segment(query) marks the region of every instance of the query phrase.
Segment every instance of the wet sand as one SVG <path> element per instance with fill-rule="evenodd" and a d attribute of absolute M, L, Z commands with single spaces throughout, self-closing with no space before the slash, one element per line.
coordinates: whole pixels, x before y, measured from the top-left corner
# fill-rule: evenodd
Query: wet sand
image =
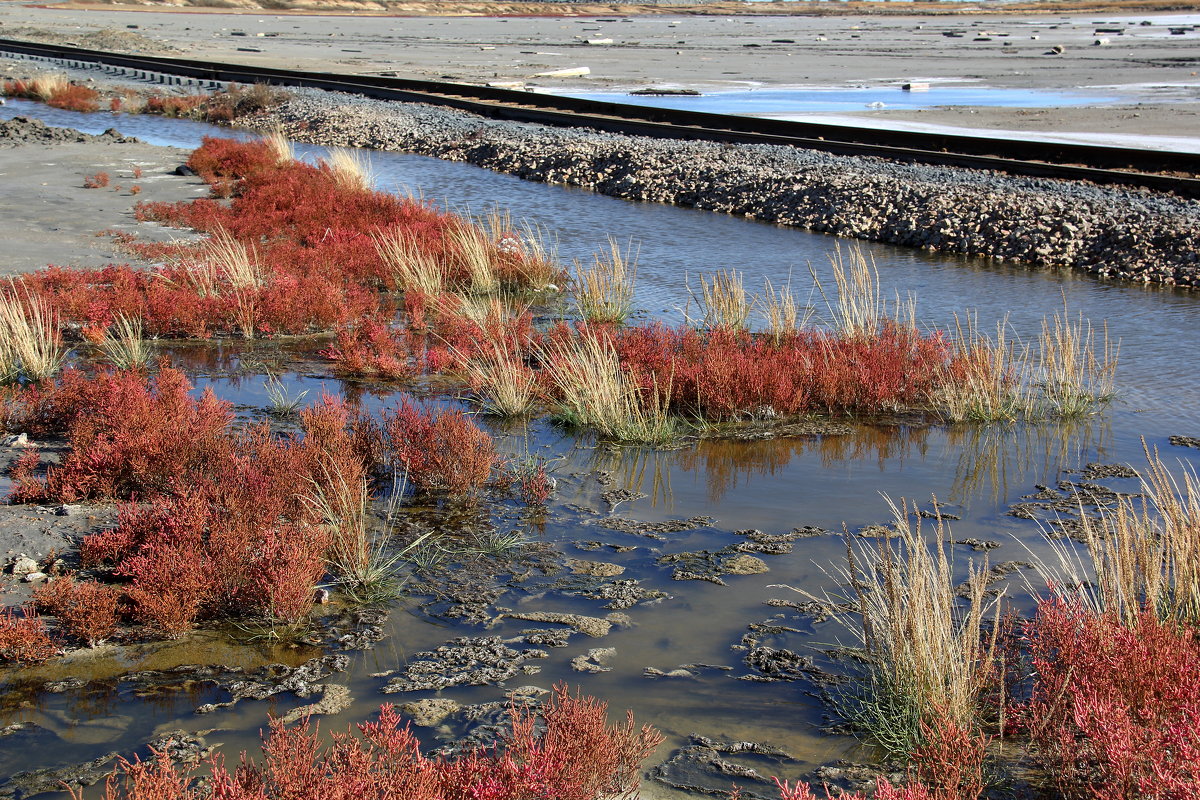
<path fill-rule="evenodd" d="M 36 8 L 0 1 L 0 31 L 35 28 L 78 37 L 104 29 L 130 31 L 179 50 L 189 57 L 280 67 L 485 83 L 508 82 L 549 90 L 625 90 L 648 86 L 692 87 L 706 91 L 799 86 L 835 87 L 892 86 L 907 82 L 1048 90 L 1083 90 L 1096 96 L 1097 104 L 1067 109 L 939 108 L 914 111 L 862 109 L 862 117 L 977 128 L 1196 136 L 1200 94 L 1199 29 L 1172 35 L 1170 28 L 1200 23 L 1200 15 L 1107 13 L 1103 15 L 1004 15 L 803 17 L 799 16 L 469 17 L 398 17 L 314 16 Z M 588 67 L 588 77 L 561 78 L 537 77 L 542 72 Z M 1058 45 L 1062 54 L 1047 54 Z"/>

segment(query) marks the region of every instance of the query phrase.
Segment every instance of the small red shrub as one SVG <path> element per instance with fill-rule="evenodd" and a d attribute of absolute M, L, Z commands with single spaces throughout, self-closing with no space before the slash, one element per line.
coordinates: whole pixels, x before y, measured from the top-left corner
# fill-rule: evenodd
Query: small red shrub
<path fill-rule="evenodd" d="M 0 610 L 0 660 L 16 663 L 20 665 L 40 663 L 54 656 L 57 649 L 49 637 L 44 622 L 31 610 L 26 611 L 19 616 L 12 607 L 5 607 Z"/>
<path fill-rule="evenodd" d="M 574 697 L 560 684 L 543 712 L 544 732 L 538 733 L 533 713 L 515 707 L 512 731 L 497 750 L 475 750 L 455 758 L 427 758 L 409 727 L 400 727 L 400 715 L 389 705 L 382 706 L 378 720 L 358 725 L 358 734 L 335 735 L 331 744 L 324 746 L 318 732 L 307 720 L 290 729 L 275 719 L 264 743 L 261 764 L 245 758 L 233 776 L 216 760 L 209 790 L 190 790 L 184 775 L 164 755 L 152 762 L 122 762 L 107 783 L 106 800 L 198 800 L 447 800 L 595 800 L 600 797 L 628 797 L 636 790 L 638 766 L 662 741 L 660 733 L 646 726 L 635 728 L 631 714 L 623 725 L 608 725 L 605 704 L 583 696 Z"/>
<path fill-rule="evenodd" d="M 111 97 L 109 104 L 110 111 L 114 113 L 119 112 L 122 106 L 122 99 L 119 97 Z"/>
<path fill-rule="evenodd" d="M 420 409 L 408 397 L 402 397 L 394 410 L 385 410 L 382 423 L 386 454 L 393 467 L 406 476 L 408 481 L 422 491 L 443 492 L 454 498 L 465 498 L 476 494 L 488 483 L 493 468 L 500 462 L 493 439 L 461 411 L 428 412 Z"/>
<path fill-rule="evenodd" d="M 105 172 L 102 171 L 85 177 L 83 186 L 90 189 L 107 187 L 110 182 L 110 176 Z"/>
<path fill-rule="evenodd" d="M 47 101 L 48 105 L 61 109 L 88 113 L 98 111 L 100 106 L 100 93 L 88 87 L 71 84 L 64 88 L 53 92 Z"/>
<path fill-rule="evenodd" d="M 122 593 L 114 587 L 93 581 L 76 582 L 72 577 L 65 576 L 44 584 L 34 592 L 34 601 L 39 607 L 57 618 L 59 623 L 66 632 L 94 646 L 112 635 L 118 627 L 118 611 Z"/>
<path fill-rule="evenodd" d="M 136 195 L 140 193 L 141 189 L 140 185 L 134 185 L 130 187 L 130 195 Z"/>
<path fill-rule="evenodd" d="M 1200 642 L 1195 631 L 1162 622 L 1148 609 L 1130 626 L 1111 615 L 1098 616 L 1076 600 L 1053 599 L 1040 602 L 1036 616 L 1026 629 L 1035 676 L 1032 699 L 1017 710 L 1039 754 L 1064 793 L 1071 797 L 1103 798 L 1107 800 L 1173 800 L 1200 795 Z"/>

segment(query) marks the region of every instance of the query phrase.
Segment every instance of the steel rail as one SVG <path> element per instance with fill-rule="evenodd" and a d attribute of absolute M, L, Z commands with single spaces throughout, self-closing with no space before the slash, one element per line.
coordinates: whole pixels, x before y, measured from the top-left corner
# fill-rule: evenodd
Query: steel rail
<path fill-rule="evenodd" d="M 666 138 L 783 145 L 843 155 L 876 157 L 906 162 L 1000 171 L 1014 175 L 1134 186 L 1200 198 L 1200 154 L 1103 146 L 885 130 L 717 114 L 598 101 L 463 84 L 381 76 L 310 72 L 188 59 L 121 54 L 63 45 L 34 43 L 0 38 L 0 52 L 62 62 L 117 68 L 168 82 L 179 82 L 178 75 L 203 83 L 262 83 L 339 91 L 389 100 L 425 103 L 459 109 L 491 118 L 569 127 L 584 127 L 618 133 Z"/>

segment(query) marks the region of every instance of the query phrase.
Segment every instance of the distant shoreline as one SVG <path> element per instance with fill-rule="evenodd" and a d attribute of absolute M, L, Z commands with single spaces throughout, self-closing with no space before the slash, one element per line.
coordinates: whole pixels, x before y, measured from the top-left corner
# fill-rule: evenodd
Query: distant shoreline
<path fill-rule="evenodd" d="M 1035 13 L 1173 12 L 1184 13 L 1200 11 L 1200 4 L 1158 0 L 1020 0 L 1016 2 L 883 2 L 818 2 L 814 0 L 775 0 L 771 2 L 718 2 L 703 4 L 576 3 L 518 2 L 382 2 L 371 0 L 208 0 L 192 0 L 186 5 L 155 2 L 91 2 L 70 0 L 60 3 L 38 3 L 36 7 L 54 9 L 167 12 L 172 13 L 256 14 L 267 13 L 279 16 L 370 16 L 393 17 L 451 16 L 540 17 L 604 15 L 793 16 L 833 17 L 838 16 L 931 16 L 1024 14 Z"/>

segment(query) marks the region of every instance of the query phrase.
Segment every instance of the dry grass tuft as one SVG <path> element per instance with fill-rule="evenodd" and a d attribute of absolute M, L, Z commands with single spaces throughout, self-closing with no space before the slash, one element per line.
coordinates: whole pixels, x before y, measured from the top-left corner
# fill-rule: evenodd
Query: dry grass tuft
<path fill-rule="evenodd" d="M 276 127 L 263 137 L 263 141 L 274 155 L 278 163 L 285 165 L 295 160 L 295 153 L 291 141 L 288 139 L 280 128 Z"/>
<path fill-rule="evenodd" d="M 33 78 L 30 83 L 32 93 L 40 100 L 44 102 L 48 101 L 56 94 L 63 92 L 70 84 L 68 77 L 62 73 L 44 73 Z"/>
<path fill-rule="evenodd" d="M 532 408 L 537 395 L 538 384 L 536 375 L 524 361 L 518 344 L 509 340 L 490 339 L 479 347 L 478 352 L 466 360 L 464 366 L 467 379 L 473 390 L 474 398 L 485 413 L 508 417 L 524 415 Z"/>
<path fill-rule="evenodd" d="M 806 307 L 803 314 L 795 299 L 789 282 L 777 291 L 768 278 L 765 282 L 763 295 L 755 297 L 754 302 L 765 320 L 767 333 L 776 345 L 795 333 L 808 322 L 810 315 L 809 309 Z"/>
<path fill-rule="evenodd" d="M 745 291 L 742 274 L 735 270 L 717 272 L 710 283 L 701 275 L 701 293 L 700 304 L 703 310 L 702 326 L 711 329 L 740 330 L 746 329 L 752 308 L 752 304 Z"/>
<path fill-rule="evenodd" d="M 678 431 L 675 421 L 668 413 L 666 398 L 671 392 L 660 392 L 657 387 L 644 394 L 622 369 L 616 349 L 608 335 L 586 333 L 571 342 L 549 344 L 543 354 L 545 370 L 557 388 L 560 397 L 559 418 L 571 425 L 595 428 L 602 436 L 616 441 L 661 444 L 674 439 Z"/>
<path fill-rule="evenodd" d="M 375 180 L 375 176 L 368 157 L 361 151 L 338 147 L 334 147 L 329 150 L 328 158 L 322 159 L 323 164 L 329 168 L 338 184 L 345 189 L 368 191 L 372 190 Z"/>
<path fill-rule="evenodd" d="M 562 272 L 558 264 L 557 245 L 550 233 L 544 228 L 523 220 L 515 224 L 507 210 L 492 208 L 480 222 L 489 239 L 501 254 L 515 256 L 516 268 L 520 285 L 537 290 L 559 290 L 556 280 L 561 282 Z"/>
<path fill-rule="evenodd" d="M 1043 400 L 1049 413 L 1055 416 L 1072 417 L 1090 413 L 1113 397 L 1115 372 L 1120 348 L 1109 341 L 1106 324 L 1102 326 L 1098 337 L 1090 322 L 1079 314 L 1073 321 L 1065 307 L 1063 312 L 1043 321 L 1037 372 Z"/>
<path fill-rule="evenodd" d="M 378 254 L 391 275 L 396 288 L 402 291 L 419 290 L 432 298 L 441 294 L 446 290 L 445 272 L 441 264 L 432 256 L 418 245 L 416 241 L 399 228 L 374 235 L 374 239 Z"/>
<path fill-rule="evenodd" d="M 1200 622 L 1200 480 L 1193 468 L 1184 468 L 1180 475 L 1172 474 L 1155 451 L 1151 451 L 1144 442 L 1148 468 L 1142 480 L 1142 497 L 1120 496 L 1113 510 L 1104 512 L 1098 522 L 1081 513 L 1096 590 L 1086 597 L 1096 611 L 1116 614 L 1131 625 L 1145 607 L 1151 608 L 1163 619 L 1194 625 Z M 1068 581 L 1057 575 L 1049 575 L 1055 584 L 1085 587 L 1080 571 L 1069 570 Z M 1060 551 L 1064 566 L 1069 558 Z"/>
<path fill-rule="evenodd" d="M 112 325 L 107 328 L 103 339 L 99 344 L 99 348 L 109 362 L 119 369 L 132 369 L 146 366 L 151 360 L 152 350 L 143 336 L 143 328 L 140 318 L 129 318 L 122 314 L 118 314 Z"/>
<path fill-rule="evenodd" d="M 9 292 L 0 294 L 0 378 L 8 379 L 21 375 L 36 380 L 52 376 L 60 369 L 64 355 L 58 316 L 44 299 L 19 291 L 10 279 Z"/>
<path fill-rule="evenodd" d="M 495 292 L 501 287 L 494 262 L 492 246 L 483 230 L 471 224 L 466 223 L 450 227 L 447 236 L 447 240 L 456 260 L 467 277 L 467 291 L 479 294 L 490 294 Z"/>
<path fill-rule="evenodd" d="M 1009 338 L 1009 327 L 1006 319 L 997 323 L 995 338 L 979 331 L 974 315 L 967 315 L 965 325 L 962 318 L 955 314 L 955 343 L 958 374 L 947 375 L 941 386 L 939 400 L 946 418 L 953 422 L 974 421 L 1011 421 L 1030 415 L 1035 407 L 1035 400 L 1027 382 L 1021 378 L 1028 358 L 1028 348 Z"/>
<path fill-rule="evenodd" d="M 872 337 L 878 334 L 884 322 L 890 318 L 903 327 L 915 327 L 915 302 L 911 297 L 902 301 L 898 296 L 890 307 L 881 290 L 878 270 L 872 257 L 868 257 L 857 245 L 844 252 L 840 246 L 829 257 L 836 288 L 836 300 L 831 302 L 814 269 L 810 268 L 815 287 L 821 294 L 831 315 L 831 323 L 838 332 L 847 337 Z"/>
<path fill-rule="evenodd" d="M 969 568 L 965 605 L 958 595 L 953 565 L 948 552 L 952 544 L 948 527 L 938 518 L 931 542 L 926 540 L 919 517 L 905 502 L 899 506 L 889 503 L 895 518 L 893 539 L 882 538 L 873 544 L 847 537 L 847 565 L 835 575 L 852 589 L 859 613 L 857 623 L 847 612 L 840 615 L 858 639 L 868 666 L 866 684 L 838 695 L 839 712 L 851 723 L 869 732 L 876 742 L 894 754 L 908 753 L 922 742 L 922 726 L 949 719 L 964 730 L 977 730 L 981 713 L 981 699 L 991 680 L 998 630 L 999 601 L 986 597 L 985 567 Z M 987 615 L 993 615 L 989 633 Z M 834 605 L 828 598 L 813 598 Z"/>
<path fill-rule="evenodd" d="M 628 255 L 629 246 L 624 253 L 615 238 L 609 237 L 609 251 L 594 254 L 592 266 L 586 267 L 575 261 L 575 303 L 581 317 L 589 322 L 602 322 L 623 323 L 631 313 L 637 272 L 637 253 Z"/>

